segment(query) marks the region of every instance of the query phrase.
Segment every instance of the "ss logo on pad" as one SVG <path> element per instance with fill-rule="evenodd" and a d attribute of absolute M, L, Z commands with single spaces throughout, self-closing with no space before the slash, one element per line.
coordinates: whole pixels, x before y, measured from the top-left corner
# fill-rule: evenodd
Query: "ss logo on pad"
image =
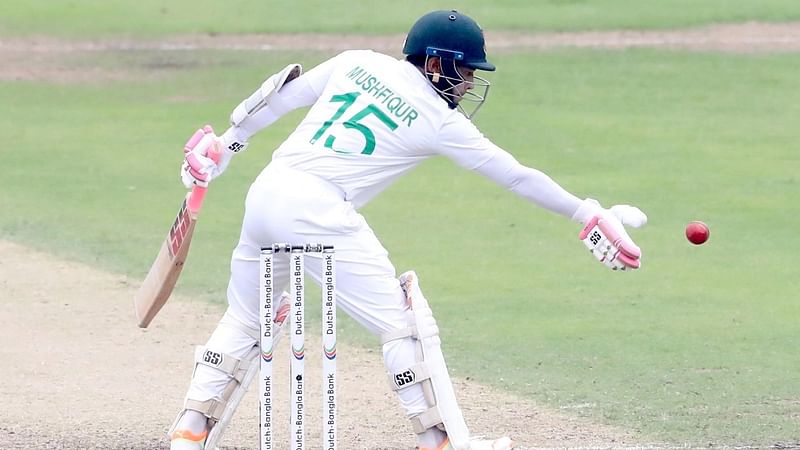
<path fill-rule="evenodd" d="M 221 363 L 222 359 L 222 355 L 218 353 L 210 351 L 206 351 L 203 358 L 204 362 L 206 362 L 213 365 L 218 365 Z"/>
<path fill-rule="evenodd" d="M 404 372 L 399 373 L 394 376 L 395 382 L 398 387 L 402 387 L 409 383 L 413 383 L 415 379 L 415 375 L 413 371 L 408 370 Z"/>

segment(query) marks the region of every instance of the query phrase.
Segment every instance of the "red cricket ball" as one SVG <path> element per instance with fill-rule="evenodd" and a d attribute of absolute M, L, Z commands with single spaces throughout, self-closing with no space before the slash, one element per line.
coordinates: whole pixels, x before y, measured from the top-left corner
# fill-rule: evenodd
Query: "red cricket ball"
<path fill-rule="evenodd" d="M 700 221 L 693 221 L 688 223 L 685 229 L 685 234 L 687 239 L 692 243 L 696 245 L 699 245 L 704 243 L 708 240 L 710 233 L 708 226 L 704 222 Z"/>

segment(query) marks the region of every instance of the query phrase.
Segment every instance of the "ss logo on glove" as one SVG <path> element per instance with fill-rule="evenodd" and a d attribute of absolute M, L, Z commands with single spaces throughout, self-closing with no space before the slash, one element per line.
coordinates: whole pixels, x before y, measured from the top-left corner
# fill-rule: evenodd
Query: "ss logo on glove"
<path fill-rule="evenodd" d="M 638 269 L 641 264 L 641 251 L 626 233 L 621 223 L 614 217 L 610 215 L 604 216 L 600 214 L 593 216 L 580 232 L 579 237 L 584 243 L 594 257 L 603 264 L 613 270 L 624 270 Z"/>
<path fill-rule="evenodd" d="M 232 142 L 228 147 L 229 150 L 235 153 L 241 151 L 247 146 L 243 144 L 238 142 Z"/>

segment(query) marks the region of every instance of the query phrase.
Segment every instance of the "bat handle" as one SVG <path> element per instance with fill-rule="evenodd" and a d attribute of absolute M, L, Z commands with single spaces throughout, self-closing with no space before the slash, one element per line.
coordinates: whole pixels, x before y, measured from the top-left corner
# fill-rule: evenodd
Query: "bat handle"
<path fill-rule="evenodd" d="M 200 211 L 207 191 L 207 187 L 194 186 L 189 194 L 187 198 L 187 207 L 191 213 L 196 214 Z"/>

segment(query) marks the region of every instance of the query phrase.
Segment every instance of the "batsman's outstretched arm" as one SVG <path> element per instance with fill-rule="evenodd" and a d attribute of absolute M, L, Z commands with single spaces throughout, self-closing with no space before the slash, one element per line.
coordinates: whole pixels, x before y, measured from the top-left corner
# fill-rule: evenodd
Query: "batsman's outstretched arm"
<path fill-rule="evenodd" d="M 511 154 L 497 147 L 493 155 L 475 170 L 539 206 L 569 218 L 585 226 L 578 235 L 597 260 L 613 270 L 636 269 L 640 267 L 641 251 L 626 232 L 624 225 L 637 228 L 646 224 L 647 216 L 638 208 L 628 205 L 617 205 L 605 210 L 596 200 L 588 199 L 582 200 L 567 191 L 547 175 L 540 171 L 520 164 Z"/>
<path fill-rule="evenodd" d="M 492 156 L 474 170 L 541 207 L 583 224 L 587 223 L 596 215 L 606 210 L 596 201 L 589 199 L 583 200 L 566 190 L 546 174 L 538 170 L 522 165 L 510 154 L 498 147 Z M 636 227 L 642 227 L 648 219 L 640 209 L 627 205 L 617 205 L 607 211 L 616 218 L 623 224 Z"/>

